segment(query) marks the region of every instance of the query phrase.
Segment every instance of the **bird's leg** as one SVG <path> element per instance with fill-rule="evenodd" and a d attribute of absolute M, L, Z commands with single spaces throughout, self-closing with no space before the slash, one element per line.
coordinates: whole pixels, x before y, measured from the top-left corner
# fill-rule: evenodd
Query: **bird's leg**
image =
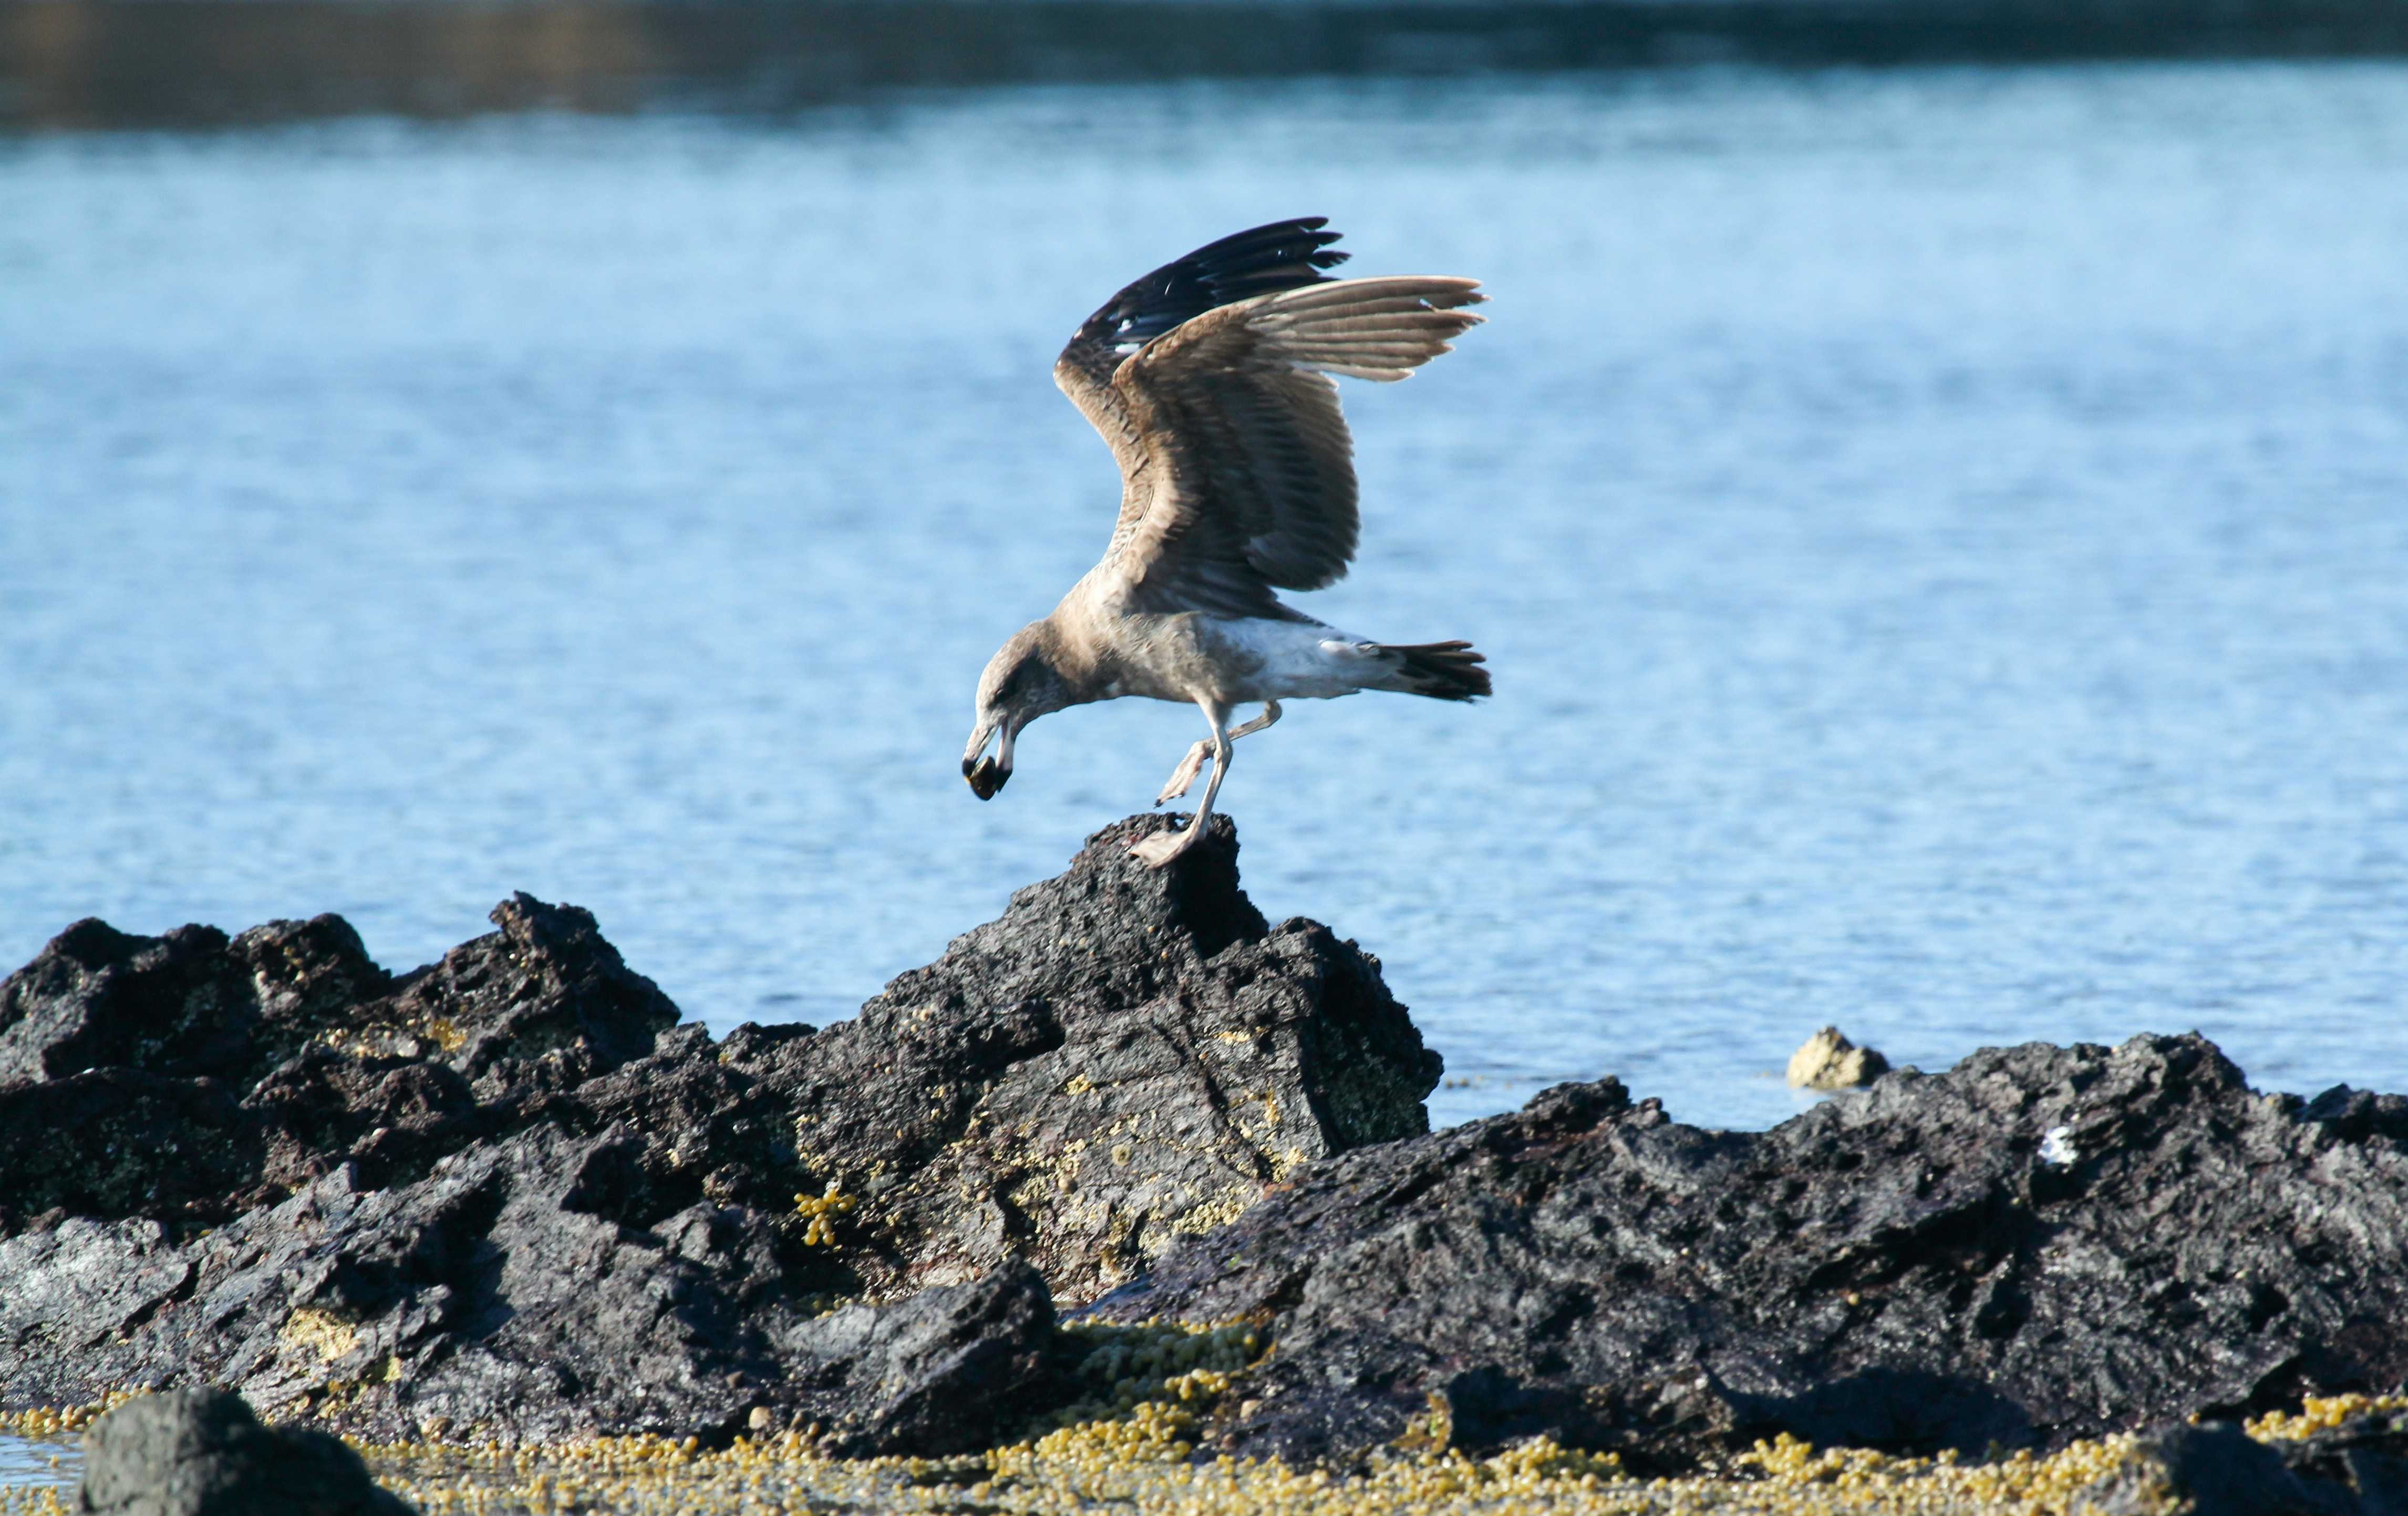
<path fill-rule="evenodd" d="M 1155 799 L 1154 805 L 1159 806 L 1187 794 L 1211 751 L 1211 744 L 1207 740 L 1197 740 Z M 1281 718 L 1282 710 L 1277 701 L 1265 701 L 1263 712 L 1259 716 L 1230 730 L 1227 735 L 1231 742 L 1269 727 Z"/>
<path fill-rule="evenodd" d="M 1205 796 L 1187 826 L 1179 832 L 1155 834 L 1134 844 L 1129 851 L 1150 867 L 1162 867 L 1199 840 L 1231 759 L 1231 736 L 1226 729 L 1227 708 L 1199 700 L 1211 728 L 1211 773 Z"/>
<path fill-rule="evenodd" d="M 1281 718 L 1283 713 L 1281 706 L 1274 700 L 1266 700 L 1262 713 L 1255 718 L 1229 730 L 1228 737 L 1231 741 L 1264 730 L 1276 723 Z"/>

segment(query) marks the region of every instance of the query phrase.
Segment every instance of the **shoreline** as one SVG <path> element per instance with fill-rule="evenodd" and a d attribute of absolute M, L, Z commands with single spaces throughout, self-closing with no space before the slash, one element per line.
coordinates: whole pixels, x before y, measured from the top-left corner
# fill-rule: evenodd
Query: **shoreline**
<path fill-rule="evenodd" d="M 437 121 L 538 109 L 611 115 L 663 109 L 755 117 L 866 104 L 916 92 L 1172 81 L 1518 76 L 1684 66 L 1830 67 L 2240 59 L 2395 59 L 2408 54 L 2408 12 L 2375 0 L 2125 0 L 2110 7 L 2053 0 L 1359 0 L 1303 5 L 1285 0 L 795 0 L 776 5 L 588 3 L 576 0 L 14 0 L 0 8 L 0 131 L 217 126 L 380 114 Z"/>
<path fill-rule="evenodd" d="M 1272 1460 L 1190 1461 L 1177 1451 L 1175 1410 L 1127 1411 L 973 1456 L 826 1460 L 794 1434 L 708 1451 L 690 1438 L 602 1437 L 558 1444 L 351 1441 L 380 1482 L 426 1513 L 529 1516 L 566 1510 L 750 1515 L 804 1510 L 943 1511 L 1029 1516 L 1107 1508 L 1149 1516 L 1462 1512 L 1541 1509 L 1569 1516 L 1655 1516 L 1670 1511 L 1996 1516 L 2070 1512 L 2101 1483 L 2132 1466 L 2143 1439 L 2132 1433 L 2083 1441 L 2044 1456 L 2020 1452 L 1991 1460 L 1901 1457 L 1861 1449 L 1818 1448 L 1784 1435 L 1732 1456 L 1724 1469 L 1676 1478 L 1630 1476 L 1614 1461 L 1564 1450 L 1543 1439 L 1481 1459 L 1455 1450 L 1383 1451 L 1360 1471 L 1296 1470 Z M 2250 1437 L 2270 1447 L 2336 1428 L 2352 1416 L 2408 1413 L 2408 1395 L 2310 1397 L 2299 1412 L 2270 1412 L 2245 1423 Z M 0 1415 L 0 1434 L 69 1437 L 101 1408 Z M 50 1516 L 73 1509 L 66 1495 L 0 1485 L 0 1513 Z"/>

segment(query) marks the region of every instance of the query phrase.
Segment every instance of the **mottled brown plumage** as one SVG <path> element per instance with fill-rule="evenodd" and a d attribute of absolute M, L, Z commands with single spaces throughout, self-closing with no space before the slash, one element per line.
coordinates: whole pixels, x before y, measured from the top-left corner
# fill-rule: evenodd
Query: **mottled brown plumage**
<path fill-rule="evenodd" d="M 1276 591 L 1323 589 L 1343 576 L 1357 546 L 1359 522 L 1351 441 L 1331 374 L 1387 382 L 1405 378 L 1482 318 L 1460 308 L 1482 301 L 1474 280 L 1435 275 L 1334 280 L 1321 271 L 1344 259 L 1319 218 L 1261 226 L 1201 249 L 1127 287 L 1081 326 L 1055 364 L 1055 379 L 1109 444 L 1124 477 L 1122 507 L 1107 553 L 1047 617 L 1017 633 L 992 660 L 980 684 L 977 725 L 963 764 L 973 791 L 988 798 L 1008 779 L 1016 732 L 1036 717 L 1067 706 L 1132 694 L 1197 704 L 1213 736 L 1197 744 L 1156 802 L 1184 794 L 1208 756 L 1214 772 L 1195 822 L 1174 839 L 1156 836 L 1137 851 L 1156 865 L 1183 851 L 1210 812 L 1235 739 L 1279 719 L 1279 700 L 1383 689 L 1464 700 L 1489 693 L 1489 679 L 1468 643 L 1390 646 L 1350 637 L 1280 602 Z M 1265 714 L 1232 732 L 1225 728 L 1232 706 L 1261 701 Z M 999 732 L 998 756 L 982 755 Z"/>

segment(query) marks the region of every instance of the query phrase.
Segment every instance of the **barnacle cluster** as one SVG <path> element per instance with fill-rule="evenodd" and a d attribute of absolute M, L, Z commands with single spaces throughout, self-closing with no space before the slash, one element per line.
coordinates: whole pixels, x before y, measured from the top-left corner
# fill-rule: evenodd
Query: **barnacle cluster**
<path fill-rule="evenodd" d="M 2258 1440 L 2299 1440 L 2336 1427 L 2351 1418 L 2366 1414 L 2394 1416 L 2408 1415 L 2408 1394 L 2375 1395 L 2350 1394 L 2331 1396 L 2306 1396 L 2299 1412 L 2272 1411 L 2245 1423 L 2245 1430 Z"/>
<path fill-rule="evenodd" d="M 841 1193 L 838 1180 L 831 1180 L 821 1197 L 799 1194 L 795 1196 L 798 1213 L 809 1220 L 802 1242 L 807 1246 L 819 1245 L 835 1246 L 834 1218 L 849 1214 L 857 1207 L 857 1197 Z"/>
<path fill-rule="evenodd" d="M 691 1438 L 607 1437 L 534 1447 L 467 1434 L 462 1440 L 360 1446 L 378 1478 L 429 1515 L 544 1516 L 569 1511 L 649 1516 L 781 1516 L 832 1511 L 1026 1516 L 2072 1516 L 2080 1491 L 2127 1463 L 2138 1439 L 2119 1436 L 2076 1444 L 2050 1456 L 2022 1452 L 1979 1461 L 1896 1457 L 1862 1450 L 1820 1449 L 1786 1437 L 1757 1444 L 1713 1477 L 1631 1478 L 1613 1456 L 1569 1451 L 1541 1437 L 1484 1459 L 1453 1449 L 1387 1450 L 1347 1475 L 1250 1459 L 1192 1460 L 1182 1431 L 1264 1347 L 1265 1338 L 1243 1325 L 1195 1329 L 1150 1324 L 1137 1327 L 1071 1326 L 1089 1340 L 1087 1419 L 977 1458 L 837 1460 L 822 1457 L 807 1436 L 790 1432 L 710 1452 Z M 2312 1397 L 2299 1412 L 2261 1417 L 2248 1428 L 2259 1437 L 2302 1436 L 2358 1414 L 2408 1412 L 2402 1397 Z M 0 1416 L 0 1431 L 56 1437 L 90 1422 L 97 1408 Z M 64 1516 L 74 1506 L 55 1487 L 0 1490 L 5 1516 Z"/>
<path fill-rule="evenodd" d="M 61 1408 L 35 1408 L 15 1411 L 0 1411 L 0 1433 L 29 1439 L 49 1440 L 63 1438 L 79 1433 L 96 1418 L 135 1397 L 141 1392 L 117 1391 L 94 1405 Z"/>
<path fill-rule="evenodd" d="M 1268 1349 L 1268 1337 L 1244 1323 L 1196 1325 L 1148 1321 L 1131 1324 L 1087 1323 L 1066 1325 L 1064 1334 L 1084 1349 L 1075 1370 L 1084 1393 L 1076 1402 L 1051 1414 L 1051 1428 L 1034 1440 L 996 1451 L 989 1457 L 998 1469 L 1033 1461 L 1098 1454 L 1125 1464 L 1183 1459 L 1193 1453 L 1195 1431 L 1238 1374 Z"/>

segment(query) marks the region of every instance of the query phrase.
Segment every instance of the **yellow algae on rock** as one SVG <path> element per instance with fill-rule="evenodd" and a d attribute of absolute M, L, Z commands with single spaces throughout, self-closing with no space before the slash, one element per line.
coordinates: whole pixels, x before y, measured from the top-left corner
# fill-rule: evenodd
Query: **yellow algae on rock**
<path fill-rule="evenodd" d="M 357 1330 L 354 1324 L 326 1310 L 306 1307 L 294 1310 L 279 1333 L 280 1339 L 288 1345 L 314 1352 L 323 1361 L 330 1363 L 344 1357 L 357 1346 Z"/>
<path fill-rule="evenodd" d="M 1248 1209 L 1256 1196 L 1251 1189 L 1231 1187 L 1182 1212 L 1172 1220 L 1169 1230 L 1176 1235 L 1199 1236 L 1215 1230 L 1234 1221 Z"/>
<path fill-rule="evenodd" d="M 2301 1440 L 2318 1432 L 2334 1428 L 2352 1417 L 2366 1414 L 2408 1414 L 2408 1395 L 2346 1394 L 2330 1396 L 2305 1396 L 2300 1412 L 2272 1411 L 2244 1423 L 2244 1431 L 2259 1441 Z"/>
<path fill-rule="evenodd" d="M 761 1516 L 797 1511 L 970 1512 L 997 1516 L 2074 1516 L 2088 1487 L 2128 1464 L 2140 1439 L 2127 1435 L 2079 1443 L 2046 1456 L 2023 1452 L 1977 1463 L 1814 1446 L 1785 1436 L 1757 1444 L 1719 1471 L 1678 1478 L 1638 1479 L 1613 1455 L 1578 1452 L 1538 1437 L 1483 1458 L 1443 1447 L 1381 1451 L 1349 1472 L 1292 1467 L 1273 1460 L 1193 1459 L 1197 1432 L 1240 1371 L 1269 1349 L 1260 1330 L 1238 1323 L 1208 1327 L 1149 1323 L 1066 1327 L 1087 1350 L 1076 1371 L 1091 1392 L 1077 1420 L 1024 1443 L 968 1457 L 835 1460 L 818 1455 L 809 1434 L 788 1431 L 709 1452 L 690 1437 L 596 1437 L 556 1445 L 504 1445 L 468 1431 L 455 1441 L 357 1445 L 378 1479 L 429 1515 L 528 1516 L 559 1511 Z M 2402 1397 L 2331 1396 L 2250 1423 L 2252 1434 L 2306 1435 L 2361 1413 L 2408 1410 Z M 99 1412 L 90 1409 L 0 1414 L 0 1431 L 50 1437 Z M 0 1492 L 0 1516 L 66 1511 L 32 1492 Z"/>

